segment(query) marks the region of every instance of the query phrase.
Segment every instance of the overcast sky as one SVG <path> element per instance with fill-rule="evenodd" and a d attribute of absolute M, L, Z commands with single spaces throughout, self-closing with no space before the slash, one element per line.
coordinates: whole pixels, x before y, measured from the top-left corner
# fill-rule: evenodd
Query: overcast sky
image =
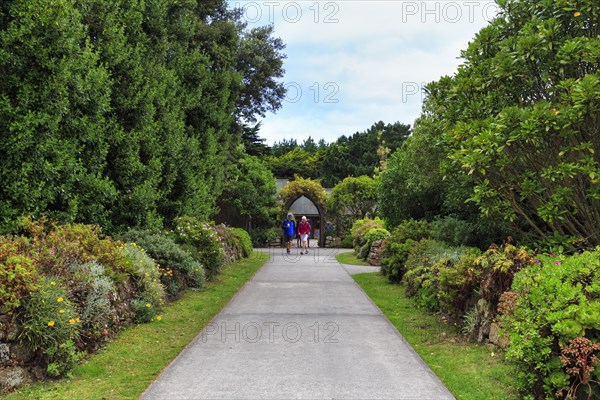
<path fill-rule="evenodd" d="M 452 75 L 460 63 L 460 52 L 498 11 L 494 1 L 401 1 L 397 0 L 277 1 L 242 1 L 228 0 L 231 7 L 245 7 L 244 17 L 250 27 L 274 23 L 276 35 L 286 44 L 285 76 L 283 80 L 289 89 L 282 108 L 275 114 L 268 114 L 262 121 L 261 137 L 266 138 L 269 145 L 278 140 L 295 138 L 300 142 L 309 136 L 331 142 L 340 136 L 366 130 L 375 122 L 381 120 L 387 123 L 400 122 L 412 125 L 421 108 L 423 85 L 445 75 Z"/>

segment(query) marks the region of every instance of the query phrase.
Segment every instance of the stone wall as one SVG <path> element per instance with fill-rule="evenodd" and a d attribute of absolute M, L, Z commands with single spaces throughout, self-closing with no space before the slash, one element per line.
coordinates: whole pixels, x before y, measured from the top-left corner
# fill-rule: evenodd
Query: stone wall
<path fill-rule="evenodd" d="M 367 261 L 370 265 L 377 266 L 381 265 L 380 264 L 380 257 L 382 249 L 382 246 L 383 240 L 378 240 L 376 241 L 375 241 L 371 244 Z"/>
<path fill-rule="evenodd" d="M 0 392 L 4 392 L 34 381 L 43 378 L 43 372 L 36 362 L 36 354 L 28 349 L 19 339 L 22 329 L 16 322 L 16 318 L 5 315 L 0 315 Z"/>

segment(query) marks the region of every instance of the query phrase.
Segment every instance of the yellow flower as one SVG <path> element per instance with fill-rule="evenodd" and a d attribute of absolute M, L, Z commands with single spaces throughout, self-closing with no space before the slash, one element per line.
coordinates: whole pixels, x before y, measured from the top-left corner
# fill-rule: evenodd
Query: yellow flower
<path fill-rule="evenodd" d="M 57 298 L 57 302 L 60 302 L 58 303 L 63 302 L 64 299 L 62 297 L 58 297 L 60 298 Z"/>
<path fill-rule="evenodd" d="M 581 16 L 581 12 L 577 11 L 572 14 L 576 17 L 577 17 Z"/>
<path fill-rule="evenodd" d="M 66 311 L 62 309 L 58 311 L 60 312 L 58 313 L 62 314 Z"/>
<path fill-rule="evenodd" d="M 75 324 L 75 320 L 74 319 L 70 319 L 69 322 L 71 325 Z"/>
<path fill-rule="evenodd" d="M 53 281 L 49 284 L 54 285 L 56 285 L 56 283 L 57 282 Z"/>
<path fill-rule="evenodd" d="M 159 322 L 162 318 L 161 316 L 157 316 L 156 318 Z"/>
<path fill-rule="evenodd" d="M 55 321 L 49 321 L 48 324 L 48 326 L 53 327 L 55 325 Z"/>
<path fill-rule="evenodd" d="M 149 307 L 147 308 L 151 307 L 151 304 L 150 303 L 146 303 L 146 307 Z"/>
<path fill-rule="evenodd" d="M 79 320 L 81 319 L 77 318 L 74 320 L 78 323 L 81 321 Z"/>

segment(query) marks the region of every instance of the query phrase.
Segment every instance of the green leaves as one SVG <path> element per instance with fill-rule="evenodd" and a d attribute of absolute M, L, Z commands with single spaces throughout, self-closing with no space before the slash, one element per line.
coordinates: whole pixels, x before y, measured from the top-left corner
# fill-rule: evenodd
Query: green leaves
<path fill-rule="evenodd" d="M 527 391 L 535 388 L 537 396 L 551 396 L 560 391 L 566 391 L 574 381 L 565 376 L 565 370 L 557 358 L 561 355 L 559 349 L 574 339 L 585 337 L 597 343 L 600 323 L 599 293 L 593 288 L 600 279 L 600 268 L 597 249 L 570 257 L 541 256 L 534 260 L 534 264 L 522 270 L 515 275 L 512 289 L 518 296 L 517 304 L 513 312 L 501 317 L 501 322 L 510 333 L 511 343 L 507 351 L 507 357 L 515 362 L 521 370 L 522 384 Z"/>
<path fill-rule="evenodd" d="M 19 214 L 46 214 L 64 221 L 80 221 L 101 224 L 110 230 L 118 230 L 125 226 L 160 227 L 180 215 L 189 214 L 206 220 L 214 213 L 216 200 L 222 190 L 227 155 L 240 139 L 233 123 L 240 118 L 249 119 L 279 107 L 283 92 L 276 80 L 282 76 L 283 45 L 270 27 L 247 31 L 235 13 L 228 11 L 224 1 L 207 2 L 194 0 L 174 3 L 159 1 L 109 3 L 99 0 L 52 0 L 41 2 L 10 0 L 0 6 L 0 177 L 3 184 L 0 200 L 0 231 L 11 231 Z"/>
<path fill-rule="evenodd" d="M 480 32 L 463 54 L 465 62 L 452 78 L 445 77 L 429 85 L 422 118 L 430 122 L 447 147 L 447 152 L 457 169 L 477 180 L 472 198 L 486 214 L 500 213 L 508 220 L 523 219 L 541 238 L 548 238 L 551 231 L 582 238 L 588 246 L 600 243 L 595 227 L 599 225 L 600 205 L 597 201 L 596 175 L 600 166 L 598 133 L 596 120 L 600 109 L 598 33 L 600 29 L 600 6 L 591 0 L 578 3 L 576 9 L 568 2 L 535 1 L 529 2 L 515 0 L 499 3 L 503 9 L 498 18 Z"/>

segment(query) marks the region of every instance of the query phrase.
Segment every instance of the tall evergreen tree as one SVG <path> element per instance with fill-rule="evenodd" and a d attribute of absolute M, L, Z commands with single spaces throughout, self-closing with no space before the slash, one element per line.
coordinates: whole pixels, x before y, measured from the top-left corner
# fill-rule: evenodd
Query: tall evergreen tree
<path fill-rule="evenodd" d="M 0 5 L 0 179 L 3 183 L 0 192 L 0 228 L 7 231 L 20 213 L 45 214 L 64 220 L 98 223 L 111 230 L 127 226 L 160 227 L 179 214 L 207 218 L 215 212 L 216 200 L 221 191 L 229 152 L 242 138 L 235 124 L 277 109 L 283 97 L 281 84 L 276 81 L 282 76 L 283 43 L 272 36 L 272 27 L 248 30 L 237 12 L 228 10 L 225 0 L 173 2 L 150 0 L 142 2 L 123 2 L 99 0 L 50 0 L 39 2 L 7 0 Z"/>

